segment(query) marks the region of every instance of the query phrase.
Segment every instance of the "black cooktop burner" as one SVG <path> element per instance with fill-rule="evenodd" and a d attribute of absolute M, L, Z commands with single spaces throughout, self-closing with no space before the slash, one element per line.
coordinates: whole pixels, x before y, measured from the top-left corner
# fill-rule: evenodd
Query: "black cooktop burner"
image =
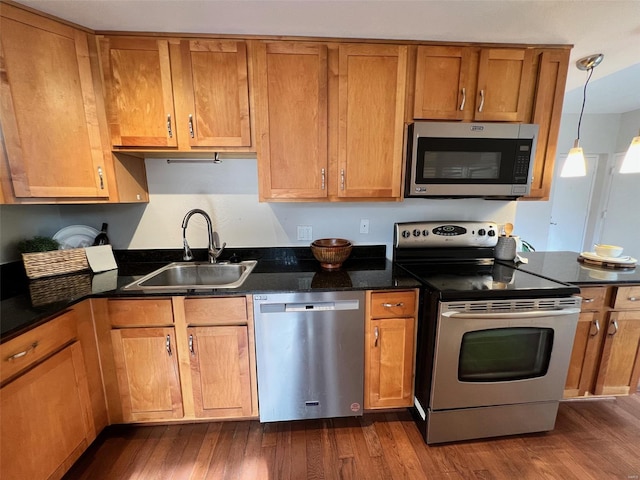
<path fill-rule="evenodd" d="M 465 264 L 453 263 L 413 262 L 411 263 L 397 263 L 404 269 L 424 284 L 426 288 L 438 293 L 439 298 L 444 301 L 468 299 L 468 300 L 498 298 L 531 298 L 565 296 L 579 293 L 579 289 L 571 285 L 551 280 L 528 273 L 506 265 L 497 264 L 489 265 Z"/>

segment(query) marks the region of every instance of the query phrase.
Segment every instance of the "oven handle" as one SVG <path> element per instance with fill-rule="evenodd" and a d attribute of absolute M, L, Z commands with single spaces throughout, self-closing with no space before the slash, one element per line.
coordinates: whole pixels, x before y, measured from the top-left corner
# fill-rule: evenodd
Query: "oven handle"
<path fill-rule="evenodd" d="M 446 312 L 441 315 L 445 317 L 465 319 L 485 319 L 489 318 L 498 319 L 512 319 L 533 318 L 537 318 L 555 316 L 561 316 L 572 315 L 580 312 L 580 309 L 576 308 L 566 308 L 568 309 L 556 310 L 539 310 L 520 312 L 474 313 L 465 313 L 454 311 Z"/>

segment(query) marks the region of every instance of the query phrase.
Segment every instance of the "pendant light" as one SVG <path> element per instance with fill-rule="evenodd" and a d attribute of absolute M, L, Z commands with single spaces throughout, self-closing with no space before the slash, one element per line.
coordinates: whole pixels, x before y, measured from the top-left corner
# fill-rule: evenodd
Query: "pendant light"
<path fill-rule="evenodd" d="M 620 170 L 620 174 L 635 173 L 640 173 L 640 131 L 639 135 L 634 137 L 627 151 L 622 163 Z"/>
<path fill-rule="evenodd" d="M 573 177 L 586 176 L 586 164 L 583 151 L 579 144 L 580 136 L 580 128 L 586 100 L 586 92 L 588 83 L 596 66 L 600 64 L 604 56 L 603 54 L 595 54 L 577 60 L 576 65 L 579 70 L 588 71 L 587 79 L 584 86 L 583 95 L 583 100 L 578 122 L 577 137 L 574 142 L 573 148 L 569 152 L 568 156 L 561 171 L 560 177 Z"/>

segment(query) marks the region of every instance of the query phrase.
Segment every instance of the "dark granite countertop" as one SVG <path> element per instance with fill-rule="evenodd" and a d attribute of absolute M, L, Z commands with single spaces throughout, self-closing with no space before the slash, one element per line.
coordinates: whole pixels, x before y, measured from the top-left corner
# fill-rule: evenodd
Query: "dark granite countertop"
<path fill-rule="evenodd" d="M 152 250 L 114 251 L 119 270 L 95 274 L 84 272 L 29 281 L 26 277 L 22 263 L 18 262 L 1 266 L 2 280 L 2 298 L 0 302 L 0 341 L 6 341 L 43 322 L 76 303 L 90 297 L 134 297 L 180 295 L 199 296 L 251 294 L 255 293 L 346 290 L 370 290 L 420 287 L 420 283 L 392 264 L 385 256 L 386 247 L 382 245 L 372 246 L 355 246 L 350 257 L 339 270 L 331 271 L 323 270 L 306 247 L 263 248 L 247 249 L 228 249 L 220 261 L 229 260 L 234 254 L 241 260 L 258 260 L 258 264 L 240 288 L 201 290 L 171 290 L 149 293 L 137 290 L 121 290 L 124 286 L 173 261 L 181 261 L 182 250 Z M 206 250 L 194 250 L 195 260 L 203 262 L 206 258 Z"/>
<path fill-rule="evenodd" d="M 553 252 L 520 252 L 519 255 L 528 259 L 528 263 L 521 263 L 516 266 L 524 271 L 562 282 L 585 286 L 613 284 L 640 284 L 640 267 L 629 269 L 615 269 L 583 264 L 577 260 L 579 256 L 579 252 L 563 251 Z M 500 262 L 512 265 L 510 262 Z"/>

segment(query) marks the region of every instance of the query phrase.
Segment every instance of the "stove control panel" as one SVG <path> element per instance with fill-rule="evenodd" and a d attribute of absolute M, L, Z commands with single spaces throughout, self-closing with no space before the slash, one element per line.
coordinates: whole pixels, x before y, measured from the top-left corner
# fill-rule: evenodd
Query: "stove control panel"
<path fill-rule="evenodd" d="M 493 222 L 477 222 L 455 221 L 432 222 L 418 222 L 396 223 L 394 227 L 394 248 L 457 247 L 493 247 L 497 244 L 498 234 L 498 225 Z"/>

